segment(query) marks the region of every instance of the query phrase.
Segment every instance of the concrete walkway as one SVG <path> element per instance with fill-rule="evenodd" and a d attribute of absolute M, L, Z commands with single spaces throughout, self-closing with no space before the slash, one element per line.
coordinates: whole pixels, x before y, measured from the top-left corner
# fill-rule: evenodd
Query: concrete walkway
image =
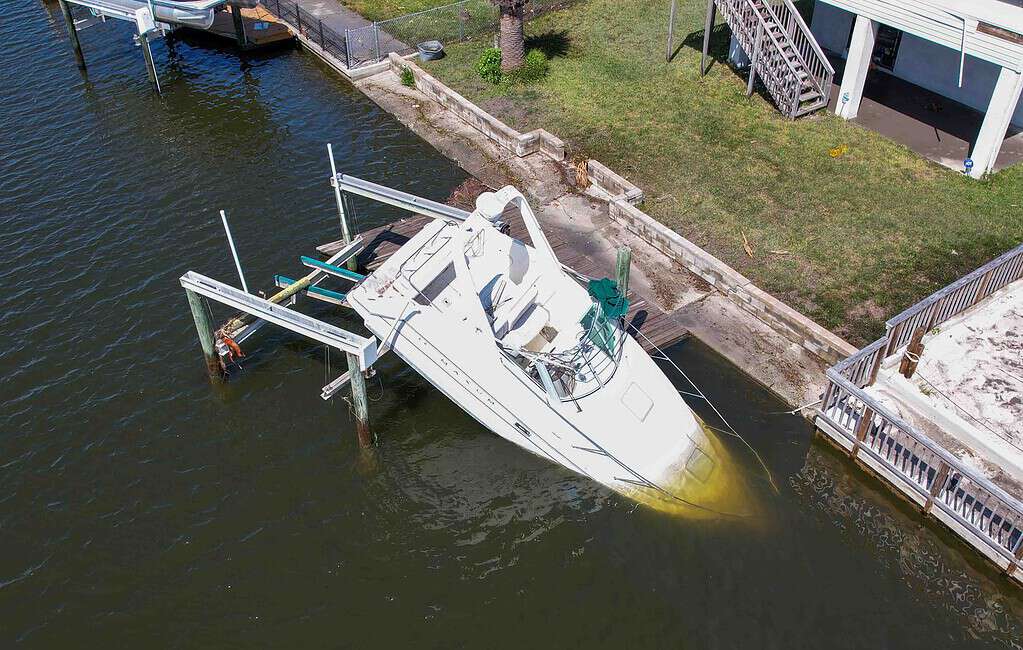
<path fill-rule="evenodd" d="M 963 165 L 980 130 L 984 115 L 979 111 L 887 73 L 879 69 L 872 69 L 867 78 L 859 113 L 854 122 L 906 146 L 923 157 L 957 171 L 963 171 Z M 1011 125 L 993 168 L 997 171 L 1023 161 L 1023 132 Z M 830 56 L 836 72 L 829 109 L 833 114 L 840 97 L 839 90 L 845 62 L 836 56 Z"/>
<path fill-rule="evenodd" d="M 353 29 L 371 26 L 372 22 L 364 18 L 357 13 L 343 6 L 336 0 L 292 0 L 304 10 L 323 22 L 324 26 L 328 27 L 339 34 L 344 34 L 347 29 Z"/>
<path fill-rule="evenodd" d="M 324 27 L 331 30 L 340 36 L 349 35 L 348 51 L 352 58 L 348 67 L 354 67 L 375 61 L 391 52 L 406 53 L 410 50 L 409 46 L 382 30 L 371 30 L 374 23 L 342 5 L 336 0 L 287 0 L 299 6 L 304 14 L 310 14 L 322 23 Z M 267 6 L 273 9 L 275 3 L 271 0 Z"/>

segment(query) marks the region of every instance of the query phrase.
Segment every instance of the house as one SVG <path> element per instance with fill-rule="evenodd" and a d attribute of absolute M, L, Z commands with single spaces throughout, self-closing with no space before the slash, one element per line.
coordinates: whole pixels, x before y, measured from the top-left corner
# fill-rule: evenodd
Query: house
<path fill-rule="evenodd" d="M 729 58 L 736 67 L 749 69 L 747 95 L 759 80 L 783 115 L 793 119 L 830 107 L 840 116 L 850 120 L 860 115 L 865 87 L 883 90 L 884 101 L 872 101 L 868 115 L 858 120 L 931 158 L 980 178 L 1004 162 L 1023 160 L 1023 109 L 1020 102 L 1023 81 L 1023 0 L 816 0 L 808 7 L 802 1 L 798 9 L 792 0 L 708 0 L 701 68 L 705 73 L 711 35 L 718 11 L 731 31 Z M 809 26 L 803 15 L 813 8 Z"/>
<path fill-rule="evenodd" d="M 992 170 L 1010 126 L 1023 127 L 1023 105 L 1020 101 L 1023 77 L 1023 0 L 816 0 L 810 27 L 812 34 L 823 49 L 845 60 L 845 68 L 835 102 L 835 112 L 848 120 L 859 114 L 867 77 L 873 75 L 890 75 L 974 109 L 983 115 L 965 166 L 971 176 L 980 177 Z"/>

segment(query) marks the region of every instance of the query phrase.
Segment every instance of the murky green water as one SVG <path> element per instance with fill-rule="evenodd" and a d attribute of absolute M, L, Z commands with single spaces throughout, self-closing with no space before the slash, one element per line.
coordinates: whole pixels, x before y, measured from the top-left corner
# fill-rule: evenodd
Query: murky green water
<path fill-rule="evenodd" d="M 298 257 L 337 233 L 323 146 L 332 140 L 347 171 L 442 200 L 465 174 L 298 50 L 240 60 L 235 51 L 186 42 L 155 47 L 165 95 L 152 94 L 126 28 L 112 23 L 82 33 L 91 72 L 86 83 L 77 73 L 55 8 L 30 0 L 12 0 L 0 23 L 0 263 L 3 290 L 0 399 L 0 647 L 534 647 L 1004 647 L 1020 644 L 1022 605 L 1016 588 L 863 477 L 775 400 L 697 342 L 676 347 L 671 354 L 702 384 L 765 459 L 782 490 L 776 496 L 760 481 L 764 515 L 759 521 L 688 521 L 651 512 L 489 434 L 393 357 L 385 360 L 371 389 L 373 422 L 382 443 L 370 463 L 359 456 L 346 403 L 320 401 L 318 388 L 340 371 L 320 347 L 268 330 L 250 349 L 244 371 L 216 389 L 208 384 L 178 277 L 187 268 L 234 281 L 215 210 L 227 209 L 251 284 L 265 284 L 273 273 L 300 274 Z M 394 216 L 375 213 L 365 226 Z"/>

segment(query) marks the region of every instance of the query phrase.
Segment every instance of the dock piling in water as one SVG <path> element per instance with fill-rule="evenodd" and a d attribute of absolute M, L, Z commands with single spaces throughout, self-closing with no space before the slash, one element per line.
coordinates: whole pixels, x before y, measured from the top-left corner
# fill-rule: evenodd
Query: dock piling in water
<path fill-rule="evenodd" d="M 233 21 L 234 29 L 238 47 L 244 49 L 248 47 L 248 40 L 246 35 L 240 6 L 236 4 L 232 4 L 230 7 Z"/>
<path fill-rule="evenodd" d="M 80 70 L 85 71 L 86 66 L 77 30 L 71 10 L 66 0 L 58 0 L 59 5 L 65 22 L 67 26 L 69 37 L 76 59 L 77 64 Z"/>
<path fill-rule="evenodd" d="M 373 446 L 375 439 L 369 428 L 368 402 L 365 375 L 360 368 L 358 357 L 350 353 L 346 353 L 353 398 L 352 402 L 355 414 L 357 434 L 360 447 L 365 448 Z"/>
<path fill-rule="evenodd" d="M 220 362 L 216 347 L 213 323 L 210 314 L 199 295 L 186 288 L 186 295 L 193 317 L 209 375 L 213 378 L 219 378 L 222 373 Z"/>
<path fill-rule="evenodd" d="M 160 85 L 150 45 L 149 35 L 149 31 L 138 34 L 138 40 L 142 50 L 146 65 L 147 73 L 151 82 L 158 94 L 161 92 Z"/>

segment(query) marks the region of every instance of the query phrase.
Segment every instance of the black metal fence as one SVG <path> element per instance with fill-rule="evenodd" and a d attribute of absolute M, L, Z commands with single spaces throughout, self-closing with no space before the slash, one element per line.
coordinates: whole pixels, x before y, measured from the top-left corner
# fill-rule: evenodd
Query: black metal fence
<path fill-rule="evenodd" d="M 449 5 L 401 16 L 355 29 L 346 29 L 343 35 L 324 25 L 321 20 L 290 0 L 259 0 L 267 9 L 305 38 L 311 41 L 349 69 L 374 63 L 383 59 L 393 52 L 403 55 L 413 53 L 417 44 L 429 40 L 438 40 L 444 43 L 453 43 L 478 37 L 497 31 L 499 20 L 498 8 L 489 0 L 463 0 Z M 531 0 L 526 6 L 525 20 L 531 19 L 553 10 L 561 9 L 571 4 L 575 0 Z"/>
<path fill-rule="evenodd" d="M 341 62 L 347 68 L 351 67 L 345 35 L 339 34 L 329 27 L 324 25 L 322 21 L 305 10 L 295 3 L 287 0 L 261 0 L 262 4 L 295 31 L 314 43 L 331 56 Z"/>

